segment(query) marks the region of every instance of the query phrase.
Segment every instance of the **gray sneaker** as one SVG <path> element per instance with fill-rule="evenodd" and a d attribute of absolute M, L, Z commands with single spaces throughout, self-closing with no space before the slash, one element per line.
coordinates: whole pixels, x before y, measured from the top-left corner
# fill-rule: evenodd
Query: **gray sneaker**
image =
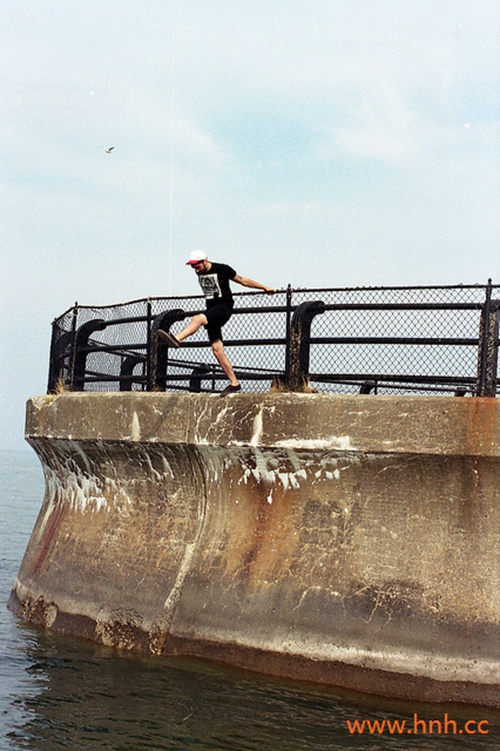
<path fill-rule="evenodd" d="M 227 396 L 228 395 L 236 393 L 240 391 L 241 391 L 241 384 L 236 384 L 238 385 L 229 385 L 220 393 L 220 397 L 222 398 Z"/>
<path fill-rule="evenodd" d="M 170 332 L 159 329 L 158 332 L 158 337 L 164 341 L 170 346 L 177 348 L 181 347 L 181 342 L 172 334 Z"/>

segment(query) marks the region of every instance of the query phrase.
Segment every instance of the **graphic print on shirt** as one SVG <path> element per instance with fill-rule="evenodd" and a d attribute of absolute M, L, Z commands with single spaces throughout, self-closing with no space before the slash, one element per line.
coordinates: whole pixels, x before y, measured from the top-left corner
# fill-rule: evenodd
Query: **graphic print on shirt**
<path fill-rule="evenodd" d="M 215 274 L 204 274 L 199 276 L 198 279 L 204 295 L 207 300 L 210 300 L 220 298 L 222 294 L 218 279 L 216 272 Z"/>

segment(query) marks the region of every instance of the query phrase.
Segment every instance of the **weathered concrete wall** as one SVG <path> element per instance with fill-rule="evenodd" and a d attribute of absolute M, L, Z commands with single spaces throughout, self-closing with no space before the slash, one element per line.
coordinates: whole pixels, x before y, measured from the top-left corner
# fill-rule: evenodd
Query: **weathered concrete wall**
<path fill-rule="evenodd" d="M 498 628 L 500 609 L 498 566 L 498 505 L 500 490 L 500 400 L 489 399 L 278 394 L 238 395 L 222 400 L 214 396 L 153 393 L 70 394 L 34 398 L 28 402 L 26 436 L 42 461 L 46 480 L 45 499 L 13 589 L 9 606 L 25 618 L 63 632 L 80 634 L 112 646 L 145 652 L 201 655 L 258 670 L 399 697 L 498 704 Z"/>

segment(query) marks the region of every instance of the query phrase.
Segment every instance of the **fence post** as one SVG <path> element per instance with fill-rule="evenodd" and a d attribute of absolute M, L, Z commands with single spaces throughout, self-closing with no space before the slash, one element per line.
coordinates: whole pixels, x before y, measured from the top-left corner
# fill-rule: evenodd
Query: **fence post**
<path fill-rule="evenodd" d="M 285 362 L 285 384 L 288 384 L 290 379 L 290 341 L 291 327 L 292 305 L 292 288 L 289 283 L 286 290 L 286 330 L 285 337 L 286 341 Z"/>
<path fill-rule="evenodd" d="M 75 345 L 74 362 L 72 383 L 70 385 L 71 390 L 82 391 L 84 390 L 87 354 L 86 350 L 90 336 L 96 331 L 104 330 L 108 323 L 103 319 L 93 319 L 83 324 L 77 329 L 75 339 Z"/>
<path fill-rule="evenodd" d="M 72 345 L 74 341 L 74 335 L 73 331 L 65 332 L 61 333 L 59 326 L 59 319 L 55 319 L 52 324 L 52 332 L 50 350 L 49 372 L 47 393 L 56 393 L 59 387 L 67 385 L 64 378 L 65 362 L 68 357 L 66 379 L 70 378 L 70 370 L 72 366 Z"/>
<path fill-rule="evenodd" d="M 324 313 L 325 305 L 323 301 L 313 301 L 300 304 L 295 311 L 291 321 L 290 334 L 288 340 L 288 361 L 289 369 L 287 375 L 287 386 L 292 391 L 302 391 L 306 383 L 309 373 L 310 347 L 310 332 L 312 321 L 316 315 Z"/>
<path fill-rule="evenodd" d="M 148 298 L 146 312 L 147 312 L 146 333 L 146 361 L 145 368 L 146 372 L 145 384 L 142 388 L 148 390 L 151 376 L 150 370 L 151 358 L 152 325 L 152 307 L 151 298 Z"/>
<path fill-rule="evenodd" d="M 164 341 L 159 339 L 158 334 L 159 329 L 169 331 L 171 325 L 176 322 L 184 319 L 187 315 L 185 311 L 181 309 L 173 309 L 155 317 L 151 329 L 151 336 L 148 369 L 148 391 L 161 390 L 165 390 L 166 386 L 166 379 L 168 360 L 168 346 Z"/>
<path fill-rule="evenodd" d="M 77 321 L 78 319 L 78 303 L 76 300 L 73 310 L 72 318 L 71 337 L 69 354 L 68 373 L 68 381 L 67 385 L 69 389 L 73 388 L 75 366 L 76 348 Z"/>
<path fill-rule="evenodd" d="M 481 311 L 479 338 L 478 371 L 476 390 L 477 396 L 495 397 L 497 384 L 498 352 L 498 346 L 500 322 L 500 300 L 491 300 L 492 282 L 489 278 L 486 290 L 486 299 Z"/>

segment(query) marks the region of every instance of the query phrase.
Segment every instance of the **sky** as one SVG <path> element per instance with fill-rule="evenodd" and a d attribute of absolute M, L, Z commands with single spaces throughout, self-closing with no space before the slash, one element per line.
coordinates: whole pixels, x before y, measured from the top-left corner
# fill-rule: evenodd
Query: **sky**
<path fill-rule="evenodd" d="M 185 263 L 191 249 L 204 249 L 211 260 L 229 263 L 238 273 L 274 287 L 394 286 L 500 282 L 499 227 L 499 0 L 142 0 L 3 0 L 0 27 L 1 131 L 0 245 L 2 254 L 0 416 L 0 449 L 23 448 L 25 399 L 46 391 L 51 321 L 77 301 L 83 305 L 105 305 L 151 296 L 198 294 L 196 279 Z"/>

